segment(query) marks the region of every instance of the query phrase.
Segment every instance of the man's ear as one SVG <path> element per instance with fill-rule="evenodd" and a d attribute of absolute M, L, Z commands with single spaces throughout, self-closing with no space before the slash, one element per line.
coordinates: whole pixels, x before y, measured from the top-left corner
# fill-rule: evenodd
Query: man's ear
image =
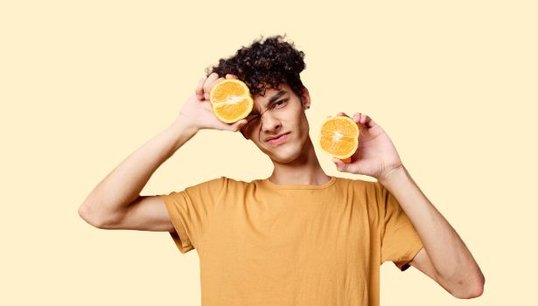
<path fill-rule="evenodd" d="M 309 91 L 305 86 L 303 86 L 301 98 L 301 101 L 303 105 L 303 107 L 307 109 L 310 108 L 311 101 Z"/>

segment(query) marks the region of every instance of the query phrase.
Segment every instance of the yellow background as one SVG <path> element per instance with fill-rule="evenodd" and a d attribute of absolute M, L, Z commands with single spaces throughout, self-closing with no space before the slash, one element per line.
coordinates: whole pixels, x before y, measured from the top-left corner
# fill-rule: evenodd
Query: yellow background
<path fill-rule="evenodd" d="M 129 154 L 170 125 L 206 68 L 262 35 L 284 34 L 306 53 L 307 68 L 301 75 L 313 98 L 308 114 L 313 139 L 322 119 L 339 111 L 366 113 L 386 129 L 416 182 L 467 243 L 486 276 L 485 295 L 475 300 L 457 300 L 415 268 L 401 274 L 391 262 L 382 266 L 382 305 L 530 305 L 536 294 L 536 206 L 536 105 L 538 98 L 537 6 L 534 1 L 377 1 L 371 4 L 337 0 L 325 2 L 287 1 L 236 1 L 3 1 L 0 8 L 1 189 L 0 305 L 200 305 L 198 258 L 195 251 L 181 255 L 166 232 L 109 231 L 92 228 L 77 215 L 78 207 L 95 185 Z M 272 168 L 268 159 L 250 143 L 232 132 L 202 131 L 157 170 L 141 194 L 164 194 L 222 175 L 244 180 L 268 176 Z M 330 160 L 316 147 L 323 168 L 331 175 L 358 177 L 337 172 Z"/>

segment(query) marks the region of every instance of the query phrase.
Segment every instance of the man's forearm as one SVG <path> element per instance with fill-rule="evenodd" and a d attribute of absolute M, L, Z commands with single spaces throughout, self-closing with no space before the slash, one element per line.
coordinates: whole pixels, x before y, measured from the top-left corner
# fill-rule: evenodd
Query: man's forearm
<path fill-rule="evenodd" d="M 483 276 L 478 266 L 467 247 L 456 232 L 448 222 L 439 212 L 426 197 L 411 177 L 407 170 L 403 166 L 392 171 L 386 176 L 378 181 L 398 200 L 400 205 L 414 226 L 422 241 L 425 249 L 438 275 L 448 284 L 456 288 L 462 286 L 467 286 L 474 288 L 478 283 L 483 282 Z"/>
<path fill-rule="evenodd" d="M 79 213 L 85 217 L 97 223 L 112 221 L 131 203 L 138 198 L 141 191 L 157 168 L 169 158 L 173 155 L 175 151 L 196 134 L 196 130 L 190 126 L 187 122 L 178 118 L 167 128 L 142 146 L 130 155 L 100 182 L 88 196 L 80 207 Z"/>

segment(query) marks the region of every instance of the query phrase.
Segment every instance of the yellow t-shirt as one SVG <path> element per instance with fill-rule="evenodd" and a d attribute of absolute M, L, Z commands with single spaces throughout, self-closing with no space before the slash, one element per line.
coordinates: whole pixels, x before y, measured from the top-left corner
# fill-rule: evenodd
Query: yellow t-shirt
<path fill-rule="evenodd" d="M 207 306 L 265 306 L 300 306 L 379 305 L 380 264 L 386 261 L 392 261 L 403 271 L 408 268 L 408 264 L 423 246 L 418 234 L 396 200 L 380 183 L 334 177 L 322 185 L 277 185 L 266 179 L 247 182 L 221 177 L 166 195 L 161 195 L 176 231 L 170 233 L 182 254 L 196 248 L 200 262 L 202 305 Z"/>

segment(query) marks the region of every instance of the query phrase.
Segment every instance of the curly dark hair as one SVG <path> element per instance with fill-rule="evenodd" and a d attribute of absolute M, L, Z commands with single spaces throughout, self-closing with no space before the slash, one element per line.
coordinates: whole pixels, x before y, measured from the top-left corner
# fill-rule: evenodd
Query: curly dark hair
<path fill-rule="evenodd" d="M 285 36 L 279 35 L 263 38 L 254 41 L 250 46 L 239 49 L 232 57 L 225 59 L 220 58 L 218 66 L 209 67 L 206 71 L 208 76 L 215 71 L 220 77 L 224 77 L 228 74 L 236 75 L 239 79 L 246 83 L 252 95 L 265 95 L 265 90 L 269 88 L 278 89 L 280 84 L 287 83 L 297 96 L 302 97 L 303 89 L 303 85 L 299 75 L 305 68 L 304 56 L 304 52 L 297 50 L 292 42 L 285 41 Z"/>

